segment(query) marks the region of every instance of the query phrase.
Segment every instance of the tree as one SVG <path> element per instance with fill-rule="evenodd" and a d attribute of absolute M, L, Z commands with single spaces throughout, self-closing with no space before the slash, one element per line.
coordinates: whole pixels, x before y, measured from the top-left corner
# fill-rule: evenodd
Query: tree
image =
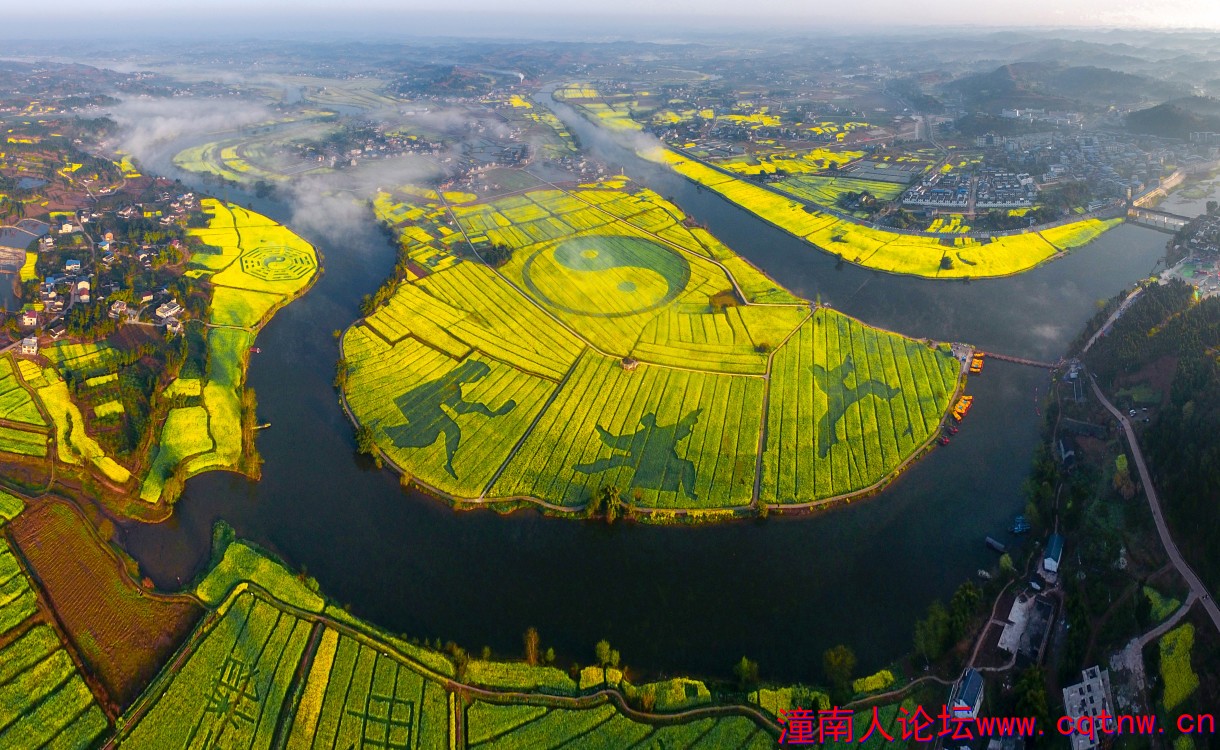
<path fill-rule="evenodd" d="M 930 605 L 925 618 L 917 621 L 915 627 L 914 643 L 916 652 L 924 657 L 925 661 L 934 661 L 942 655 L 947 647 L 949 638 L 950 622 L 949 613 L 938 599 Z"/>
<path fill-rule="evenodd" d="M 526 661 L 529 665 L 534 666 L 538 664 L 539 660 L 540 638 L 537 630 L 532 626 L 527 629 L 524 635 L 524 640 Z"/>
<path fill-rule="evenodd" d="M 357 427 L 356 436 L 357 449 L 359 453 L 370 456 L 374 459 L 375 464 L 380 468 L 381 466 L 381 458 L 375 442 L 372 429 L 363 424 Z"/>
<path fill-rule="evenodd" d="M 1206 212 L 1210 215 L 1215 215 L 1219 209 L 1220 211 L 1220 202 L 1213 200 L 1209 200 L 1206 204 Z"/>
<path fill-rule="evenodd" d="M 743 656 L 739 662 L 733 668 L 733 674 L 738 677 L 740 689 L 744 691 L 757 684 L 759 680 L 759 670 L 757 662 L 751 660 Z"/>
<path fill-rule="evenodd" d="M 839 698 L 848 697 L 850 693 L 853 675 L 857 661 L 855 654 L 850 647 L 840 644 L 825 651 L 823 655 L 823 667 L 824 675 L 831 684 Z"/>
<path fill-rule="evenodd" d="M 1005 552 L 999 559 L 999 566 L 1001 571 L 1008 575 L 1016 574 L 1015 566 L 1009 553 Z"/>
<path fill-rule="evenodd" d="M 1039 725 L 1047 726 L 1050 722 L 1049 704 L 1047 695 L 1045 674 L 1040 666 L 1032 666 L 1020 674 L 1014 687 L 1014 691 L 1016 698 L 1016 715 L 1034 717 Z"/>
<path fill-rule="evenodd" d="M 977 610 L 982 600 L 982 591 L 973 581 L 965 581 L 955 592 L 950 603 L 951 639 L 957 641 L 965 635 L 967 625 Z"/>
<path fill-rule="evenodd" d="M 608 640 L 602 639 L 595 645 L 595 655 L 598 665 L 603 667 L 609 664 L 611 653 L 611 647 Z"/>
<path fill-rule="evenodd" d="M 604 515 L 607 524 L 613 524 L 621 512 L 621 498 L 619 488 L 615 485 L 601 486 L 590 505 L 589 516 Z"/>

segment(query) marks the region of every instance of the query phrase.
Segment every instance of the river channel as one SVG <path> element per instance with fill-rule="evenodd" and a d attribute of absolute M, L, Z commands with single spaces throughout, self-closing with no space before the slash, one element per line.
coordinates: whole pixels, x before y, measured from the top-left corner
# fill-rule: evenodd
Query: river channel
<path fill-rule="evenodd" d="M 332 334 L 358 317 L 359 299 L 379 286 L 394 263 L 393 249 L 369 216 L 369 226 L 337 240 L 297 227 L 324 254 L 324 272 L 311 292 L 276 315 L 259 337 L 248 380 L 258 393 L 260 418 L 273 424 L 257 438 L 265 464 L 258 484 L 230 474 L 209 473 L 190 480 L 171 520 L 156 525 L 127 524 L 121 532 L 125 546 L 160 587 L 176 589 L 197 575 L 207 561 L 211 527 L 219 518 L 316 578 L 328 596 L 391 632 L 456 642 L 476 651 L 486 644 L 501 657 L 521 654 L 521 634 L 532 625 L 563 660 L 592 661 L 594 642 L 607 637 L 629 665 L 647 674 L 689 674 L 725 677 L 743 654 L 758 661 L 765 680 L 816 682 L 823 650 L 842 642 L 859 655 L 861 672 L 882 666 L 910 649 L 913 623 L 930 603 L 996 560 L 982 542 L 986 534 L 1008 539 L 1004 530 L 1024 504 L 1021 492 L 1041 423 L 1035 394 L 1047 392 L 1047 371 L 993 361 L 968 387 L 977 401 L 953 444 L 934 451 L 878 496 L 811 516 L 695 528 L 592 523 L 544 518 L 531 510 L 504 517 L 488 512 L 455 513 L 436 499 L 400 489 L 397 477 L 356 456 L 353 433 L 331 386 L 338 346 Z M 737 251 L 797 294 L 821 299 L 865 322 L 920 337 L 969 342 L 985 349 L 1044 360 L 1060 356 L 1097 304 L 1153 270 L 1168 236 L 1133 226 L 1122 226 L 1068 257 L 1010 279 L 962 282 L 909 279 L 847 266 L 621 147 L 563 105 L 556 109 L 584 145 L 597 145 L 630 176 L 665 195 Z M 230 197 L 288 223 L 291 207 L 234 191 Z M 202 192 L 217 192 L 189 175 L 182 176 Z"/>

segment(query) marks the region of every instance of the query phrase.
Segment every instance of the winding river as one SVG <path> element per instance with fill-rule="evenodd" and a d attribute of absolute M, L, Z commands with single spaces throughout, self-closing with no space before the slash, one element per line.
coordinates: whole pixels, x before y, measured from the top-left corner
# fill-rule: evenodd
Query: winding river
<path fill-rule="evenodd" d="M 521 633 L 533 625 L 564 660 L 591 661 L 594 642 L 607 637 L 629 665 L 647 673 L 725 676 L 743 654 L 758 661 L 765 680 L 817 680 L 822 650 L 841 642 L 854 647 L 864 673 L 909 651 L 914 619 L 995 557 L 982 544 L 985 534 L 1005 538 L 1004 529 L 1024 504 L 1021 491 L 1039 429 L 1036 392 L 1046 393 L 1047 372 L 994 361 L 969 385 L 976 404 L 952 445 L 928 455 L 879 496 L 809 517 L 696 528 L 589 523 L 545 518 L 530 510 L 502 518 L 489 512 L 455 513 L 442 503 L 399 486 L 397 477 L 356 456 L 353 433 L 330 386 L 338 347 L 332 333 L 357 318 L 359 299 L 376 288 L 392 269 L 394 251 L 369 216 L 367 225 L 338 240 L 301 230 L 324 253 L 324 273 L 310 293 L 280 312 L 258 337 L 262 353 L 252 358 L 248 383 L 258 391 L 260 417 L 274 424 L 258 438 L 265 464 L 261 483 L 217 472 L 191 479 L 171 521 L 153 525 L 127 524 L 122 531 L 124 544 L 158 586 L 177 589 L 207 564 L 211 525 L 220 518 L 316 578 L 327 595 L 388 630 L 513 656 L 522 653 Z M 1167 236 L 1133 226 L 1122 226 L 1070 256 L 1014 278 L 963 283 L 902 278 L 844 265 L 664 169 L 641 160 L 561 104 L 556 111 L 580 139 L 677 204 L 744 256 L 801 296 L 820 298 L 867 322 L 916 336 L 974 343 L 982 348 L 1039 359 L 1056 359 L 1102 300 L 1153 270 Z M 228 197 L 289 223 L 291 207 L 233 191 Z M 179 175 L 202 191 L 210 189 L 190 175 Z"/>

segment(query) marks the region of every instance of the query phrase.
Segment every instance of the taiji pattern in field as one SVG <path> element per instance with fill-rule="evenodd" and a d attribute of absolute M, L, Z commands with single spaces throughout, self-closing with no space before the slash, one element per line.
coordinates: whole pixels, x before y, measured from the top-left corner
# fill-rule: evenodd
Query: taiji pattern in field
<path fill-rule="evenodd" d="M 486 202 L 443 206 L 408 190 L 377 196 L 378 214 L 395 227 L 408 257 L 406 278 L 386 303 L 348 329 L 342 339 L 346 404 L 391 462 L 415 481 L 458 499 L 530 498 L 579 511 L 603 488 L 615 486 L 626 503 L 651 512 L 726 513 L 758 503 L 793 504 L 857 492 L 883 481 L 932 438 L 956 389 L 960 367 L 947 346 L 905 339 L 792 296 L 650 190 L 627 191 L 595 184 L 572 190 L 536 190 Z M 501 261 L 494 268 L 481 261 L 492 247 Z"/>

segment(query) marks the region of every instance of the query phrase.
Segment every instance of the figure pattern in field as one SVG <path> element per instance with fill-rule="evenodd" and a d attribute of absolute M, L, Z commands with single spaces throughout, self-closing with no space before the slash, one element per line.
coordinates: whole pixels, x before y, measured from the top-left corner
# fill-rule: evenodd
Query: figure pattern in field
<path fill-rule="evenodd" d="M 219 747 L 221 737 L 228 728 L 240 731 L 242 724 L 252 724 L 258 720 L 261 707 L 261 699 L 257 685 L 258 669 L 231 653 L 227 657 L 207 698 L 206 711 L 220 717 L 211 726 L 202 741 L 201 747 Z"/>
<path fill-rule="evenodd" d="M 349 709 L 348 713 L 363 723 L 361 748 L 377 748 L 387 750 L 408 750 L 411 746 L 410 741 L 414 710 L 414 702 L 387 695 L 382 695 L 370 692 L 367 697 L 364 713 Z"/>
<path fill-rule="evenodd" d="M 481 403 L 467 401 L 462 393 L 462 386 L 480 381 L 490 373 L 489 364 L 476 360 L 466 360 L 449 372 L 433 380 L 422 383 L 395 398 L 395 404 L 408 423 L 384 428 L 385 434 L 400 448 L 422 448 L 432 445 L 443 433 L 447 456 L 445 468 L 452 477 L 457 478 L 453 460 L 462 440 L 461 428 L 454 417 L 472 413 L 491 418 L 501 416 L 511 411 L 517 404 L 511 399 L 494 411 Z"/>
<path fill-rule="evenodd" d="M 595 426 L 603 444 L 613 450 L 623 452 L 573 467 L 575 471 L 591 474 L 622 467 L 634 467 L 635 471 L 631 482 L 632 487 L 675 493 L 680 489 L 692 500 L 697 499 L 694 488 L 696 475 L 694 463 L 677 455 L 677 444 L 690 436 L 702 410 L 698 408 L 676 423 L 666 426 L 657 425 L 656 412 L 645 414 L 640 420 L 640 429 L 632 433 L 615 436 L 599 425 Z"/>
<path fill-rule="evenodd" d="M 839 440 L 835 427 L 850 407 L 870 395 L 887 402 L 900 393 L 900 389 L 892 387 L 881 381 L 873 379 L 861 380 L 858 376 L 850 354 L 839 365 L 829 369 L 817 364 L 813 365 L 815 383 L 820 390 L 827 395 L 829 406 L 818 422 L 818 436 L 819 458 L 827 458 L 832 447 Z"/>

